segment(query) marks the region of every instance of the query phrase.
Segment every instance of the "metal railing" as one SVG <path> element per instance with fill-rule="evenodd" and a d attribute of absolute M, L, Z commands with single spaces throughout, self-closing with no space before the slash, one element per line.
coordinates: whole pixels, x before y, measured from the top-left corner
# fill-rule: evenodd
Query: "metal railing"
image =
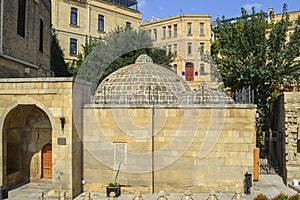
<path fill-rule="evenodd" d="M 180 93 L 176 93 L 176 91 L 169 91 L 161 90 L 157 87 L 146 87 L 145 89 L 137 91 L 133 94 L 125 94 L 119 91 L 113 90 L 109 90 L 104 86 L 102 89 L 98 90 L 97 94 L 91 97 L 93 98 L 90 100 L 96 104 L 103 104 L 120 105 L 124 104 L 131 105 L 139 105 L 143 104 L 147 105 L 156 104 L 177 104 L 181 105 L 202 104 L 223 104 L 234 103 L 234 101 L 227 95 L 223 92 L 211 89 L 206 85 L 201 85 L 197 90 Z"/>
<path fill-rule="evenodd" d="M 254 104 L 254 90 L 250 88 L 252 87 L 250 85 L 247 87 L 243 87 L 242 89 L 238 90 L 235 91 L 235 102 L 239 104 Z"/>

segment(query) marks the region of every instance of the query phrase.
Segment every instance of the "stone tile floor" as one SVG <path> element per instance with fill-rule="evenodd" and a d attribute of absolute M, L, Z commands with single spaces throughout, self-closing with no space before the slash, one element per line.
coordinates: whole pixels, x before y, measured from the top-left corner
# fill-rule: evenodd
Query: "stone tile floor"
<path fill-rule="evenodd" d="M 297 191 L 290 188 L 284 185 L 282 181 L 281 177 L 275 174 L 264 174 L 260 176 L 260 180 L 253 183 L 251 194 L 248 195 L 244 194 L 241 195 L 241 199 L 249 200 L 254 198 L 257 194 L 262 193 L 266 195 L 270 198 L 275 196 L 281 192 L 283 192 L 289 195 L 297 194 Z M 51 183 L 29 183 L 13 190 L 8 193 L 8 199 L 21 200 L 37 200 L 41 193 L 49 194 L 49 192 L 51 189 Z M 222 200 L 230 200 L 234 199 L 234 193 L 216 193 L 217 199 Z M 163 191 L 168 195 L 166 196 L 168 200 L 179 200 L 183 199 L 184 195 L 179 193 L 168 193 L 168 191 Z M 209 191 L 206 193 L 194 193 L 191 197 L 195 200 L 207 200 L 209 197 Z M 103 191 L 103 193 L 91 193 L 92 200 L 106 200 L 107 198 Z M 142 194 L 142 200 L 155 200 L 159 197 L 159 192 L 154 194 Z M 118 200 L 132 200 L 135 195 L 133 194 L 126 194 L 122 193 L 118 198 Z M 59 199 L 57 194 L 53 193 L 51 196 L 46 196 L 46 200 Z M 75 200 L 84 200 L 84 193 L 75 198 Z"/>
<path fill-rule="evenodd" d="M 281 192 L 285 193 L 289 195 L 292 195 L 298 192 L 284 185 L 282 179 L 278 175 L 274 174 L 264 174 L 260 176 L 260 181 L 254 181 L 251 190 L 251 194 L 247 195 L 245 194 L 241 194 L 241 199 L 249 200 L 254 198 L 258 194 L 262 193 L 266 195 L 270 198 L 275 196 Z M 220 200 L 230 200 L 234 199 L 234 193 L 220 193 L 216 192 L 216 198 Z M 194 193 L 192 197 L 195 200 L 207 200 L 210 196 L 209 190 L 207 193 Z M 183 199 L 184 195 L 177 193 L 172 193 L 168 194 L 168 192 L 164 191 L 167 195 L 168 200 L 179 200 Z M 142 194 L 143 200 L 155 200 L 159 197 L 159 192 L 154 194 Z M 105 193 L 92 193 L 91 197 L 94 200 L 106 199 Z M 135 195 L 133 194 L 122 194 L 117 200 L 132 200 Z M 84 194 L 77 196 L 76 200 L 80 200 L 84 199 Z"/>

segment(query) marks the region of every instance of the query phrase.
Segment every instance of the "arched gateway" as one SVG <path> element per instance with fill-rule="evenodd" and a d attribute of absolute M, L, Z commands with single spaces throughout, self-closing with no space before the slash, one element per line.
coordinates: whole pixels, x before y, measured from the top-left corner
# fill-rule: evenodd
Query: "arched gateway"
<path fill-rule="evenodd" d="M 50 121 L 46 113 L 35 105 L 18 105 L 9 112 L 4 120 L 3 133 L 3 142 L 4 170 L 4 182 L 6 182 L 6 186 L 9 188 L 21 183 L 26 183 L 33 179 L 48 178 L 52 178 L 52 154 L 51 150 L 52 134 L 52 129 Z"/>

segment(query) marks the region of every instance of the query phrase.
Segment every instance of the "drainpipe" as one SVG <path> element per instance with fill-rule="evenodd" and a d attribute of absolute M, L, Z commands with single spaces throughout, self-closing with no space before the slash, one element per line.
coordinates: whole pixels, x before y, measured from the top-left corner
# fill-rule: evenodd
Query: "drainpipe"
<path fill-rule="evenodd" d="M 88 43 L 90 43 L 90 36 L 91 38 L 90 33 L 90 16 L 91 8 L 89 3 L 88 6 Z"/>
<path fill-rule="evenodd" d="M 151 119 L 152 123 L 152 135 L 151 140 L 152 146 L 151 144 L 152 148 L 151 146 L 152 152 L 152 194 L 154 194 L 155 190 L 154 191 L 155 183 L 155 179 L 154 174 L 155 176 L 154 171 L 155 170 L 154 155 L 155 150 L 154 146 L 155 148 L 154 143 L 154 121 L 155 117 L 154 119 L 155 111 L 154 105 L 155 103 L 153 98 L 152 107 L 152 121 Z"/>
<path fill-rule="evenodd" d="M 0 54 L 4 53 L 3 52 L 3 10 L 4 10 L 3 8 L 4 4 L 4 0 L 1 0 L 1 10 L 0 23 L 1 25 L 0 30 L 1 28 L 0 33 Z"/>

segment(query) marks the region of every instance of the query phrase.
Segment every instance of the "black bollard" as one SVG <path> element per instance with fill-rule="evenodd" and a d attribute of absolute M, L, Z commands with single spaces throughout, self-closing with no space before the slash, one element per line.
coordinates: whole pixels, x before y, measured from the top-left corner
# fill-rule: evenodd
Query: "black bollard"
<path fill-rule="evenodd" d="M 250 189 L 252 186 L 252 174 L 250 174 L 247 172 L 246 171 L 245 178 L 245 194 L 250 194 L 251 193 Z"/>
<path fill-rule="evenodd" d="M 2 186 L 0 186 L 0 200 L 4 199 L 3 198 Z"/>

